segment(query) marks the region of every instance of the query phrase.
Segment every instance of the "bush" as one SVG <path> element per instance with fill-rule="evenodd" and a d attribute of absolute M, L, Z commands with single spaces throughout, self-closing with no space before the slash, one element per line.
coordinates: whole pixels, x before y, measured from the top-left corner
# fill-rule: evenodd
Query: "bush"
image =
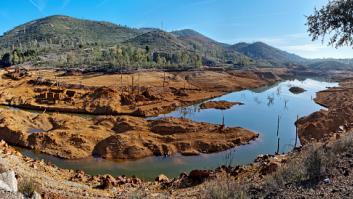
<path fill-rule="evenodd" d="M 345 152 L 352 152 L 353 150 L 353 135 L 349 134 L 351 135 L 347 135 L 347 136 L 340 139 L 333 144 L 332 145 L 332 152 L 336 154 L 342 153 Z"/>
<path fill-rule="evenodd" d="M 0 173 L 3 173 L 8 171 L 8 170 L 5 165 L 0 163 Z"/>
<path fill-rule="evenodd" d="M 227 177 L 225 178 L 227 179 L 217 179 L 206 183 L 202 192 L 202 198 L 213 199 L 243 199 L 248 198 L 245 193 L 243 188 L 237 183 L 233 180 Z"/>
<path fill-rule="evenodd" d="M 19 181 L 19 188 L 18 186 L 19 192 L 20 192 L 24 194 L 25 196 L 30 197 L 32 196 L 34 192 L 39 190 L 39 185 L 30 178 L 26 178 Z"/>
<path fill-rule="evenodd" d="M 325 170 L 325 161 L 323 157 L 323 152 L 318 149 L 310 149 L 307 156 L 304 160 L 304 166 L 306 174 L 306 177 L 310 180 L 316 181 L 320 179 L 320 177 L 324 174 Z"/>

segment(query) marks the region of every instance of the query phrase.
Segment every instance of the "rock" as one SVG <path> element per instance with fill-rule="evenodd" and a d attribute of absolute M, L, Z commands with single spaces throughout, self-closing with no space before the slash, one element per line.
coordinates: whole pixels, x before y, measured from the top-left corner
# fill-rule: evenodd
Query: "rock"
<path fill-rule="evenodd" d="M 100 184 L 99 188 L 104 189 L 109 189 L 117 185 L 117 182 L 115 178 L 110 175 L 108 175 L 106 176 L 101 178 L 101 186 Z"/>
<path fill-rule="evenodd" d="M 299 94 L 305 92 L 306 90 L 302 88 L 294 86 L 295 87 L 292 87 L 288 90 L 294 94 Z"/>
<path fill-rule="evenodd" d="M 278 163 L 271 162 L 269 163 L 265 163 L 262 167 L 260 171 L 261 175 L 266 175 L 270 174 L 274 172 L 278 169 L 279 166 Z"/>
<path fill-rule="evenodd" d="M 206 170 L 193 170 L 189 173 L 188 177 L 191 181 L 199 183 L 203 182 L 205 180 L 210 177 L 210 171 Z"/>
<path fill-rule="evenodd" d="M 163 183 L 168 183 L 169 182 L 169 178 L 163 174 L 159 175 L 155 180 L 156 182 Z"/>
<path fill-rule="evenodd" d="M 0 189 L 2 189 L 11 192 L 18 192 L 18 184 L 17 180 L 15 176 L 15 172 L 13 171 L 6 171 L 8 172 L 1 173 L 0 176 Z"/>
<path fill-rule="evenodd" d="M 31 199 L 41 199 L 42 198 L 40 194 L 35 191 L 34 191 L 32 195 Z"/>
<path fill-rule="evenodd" d="M 210 102 L 205 102 L 200 105 L 200 108 L 203 109 L 215 109 L 224 110 L 229 109 L 235 105 L 243 105 L 243 103 L 237 102 L 220 101 L 208 101 Z"/>

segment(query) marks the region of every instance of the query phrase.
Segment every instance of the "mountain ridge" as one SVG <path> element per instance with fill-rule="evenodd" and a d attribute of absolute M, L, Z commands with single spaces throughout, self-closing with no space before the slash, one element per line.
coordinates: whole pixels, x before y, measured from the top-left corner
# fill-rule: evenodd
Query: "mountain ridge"
<path fill-rule="evenodd" d="M 155 28 L 132 28 L 104 21 L 85 20 L 63 15 L 53 15 L 46 17 L 34 20 L 18 26 L 4 33 L 0 38 L 0 46 L 3 50 L 0 55 L 11 49 L 26 49 L 49 46 L 59 49 L 63 52 L 70 50 L 75 50 L 76 46 L 83 47 L 101 46 L 104 48 L 120 45 L 125 45 L 143 49 L 147 48 L 154 52 L 167 53 L 170 58 L 173 54 L 188 53 L 190 57 L 201 56 L 203 64 L 213 66 L 228 64 L 236 66 L 263 66 L 276 67 L 292 65 L 305 65 L 313 67 L 327 65 L 331 63 L 337 67 L 349 68 L 353 64 L 347 63 L 343 60 L 323 60 L 307 59 L 292 53 L 287 52 L 274 47 L 262 42 L 247 43 L 243 42 L 232 44 L 221 43 L 194 30 L 190 29 L 185 29 L 168 32 Z M 44 51 L 50 51 L 47 47 Z"/>

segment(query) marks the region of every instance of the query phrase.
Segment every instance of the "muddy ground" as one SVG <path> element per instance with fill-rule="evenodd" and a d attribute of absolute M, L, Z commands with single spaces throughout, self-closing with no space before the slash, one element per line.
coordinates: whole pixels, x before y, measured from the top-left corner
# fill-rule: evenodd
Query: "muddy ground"
<path fill-rule="evenodd" d="M 174 73 L 160 72 L 139 72 L 132 74 L 93 74 L 75 75 L 63 72 L 51 70 L 35 70 L 31 72 L 31 76 L 15 81 L 4 76 L 5 71 L 0 74 L 1 78 L 0 83 L 0 104 L 45 111 L 95 114 L 104 115 L 109 115 L 126 114 L 145 117 L 150 116 L 156 116 L 162 113 L 169 112 L 180 106 L 192 104 L 196 102 L 222 95 L 228 92 L 251 88 L 261 87 L 275 82 L 281 79 L 275 72 L 260 71 L 230 71 L 226 72 L 202 71 L 191 71 Z"/>
<path fill-rule="evenodd" d="M 353 127 L 353 79 L 348 79 L 341 81 L 339 87 L 335 88 L 331 88 L 317 93 L 317 97 L 315 98 L 315 102 L 327 108 L 327 110 L 323 109 L 308 116 L 300 119 L 297 122 L 298 131 L 301 142 L 303 144 L 309 143 L 313 141 L 320 141 L 328 139 L 333 136 L 339 137 L 341 133 L 345 132 Z"/>
<path fill-rule="evenodd" d="M 211 153 L 225 150 L 247 143 L 254 139 L 259 135 L 243 128 L 235 127 L 230 128 L 206 123 L 194 122 L 188 119 L 170 118 L 165 118 L 151 121 L 139 117 L 127 116 L 101 116 L 90 119 L 85 119 L 81 117 L 61 114 L 34 114 L 24 111 L 16 111 L 4 109 L 0 111 L 0 139 L 4 140 L 10 144 L 28 148 L 41 152 L 67 159 L 76 159 L 85 158 L 93 155 L 108 159 L 120 160 L 137 159 L 155 155 L 157 156 L 172 155 L 176 153 L 180 153 L 184 155 L 197 155 L 201 153 Z"/>
<path fill-rule="evenodd" d="M 209 153 L 224 150 L 245 143 L 257 137 L 257 134 L 241 128 L 225 128 L 221 126 L 195 122 L 183 119 L 169 118 L 153 121 L 147 121 L 140 117 L 133 117 L 129 115 L 148 116 L 171 110 L 181 105 L 218 96 L 231 91 L 262 86 L 277 81 L 285 77 L 292 77 L 295 72 L 284 69 L 263 69 L 259 71 L 230 71 L 226 72 L 198 71 L 175 73 L 157 72 L 134 74 L 134 86 L 132 86 L 132 75 L 124 75 L 119 85 L 120 75 L 104 75 L 96 74 L 80 76 L 68 76 L 52 70 L 44 71 L 32 71 L 32 76 L 18 81 L 2 78 L 0 84 L 0 99 L 2 104 L 45 110 L 82 113 L 105 114 L 130 114 L 123 116 L 101 116 L 89 119 L 61 114 L 34 114 L 24 111 L 4 110 L 0 111 L 0 137 L 11 144 L 35 149 L 45 153 L 68 159 L 84 158 L 93 154 L 110 159 L 134 159 L 154 155 L 170 155 L 178 152 L 187 155 L 195 155 L 199 153 Z M 187 185 L 199 184 L 205 178 L 221 176 L 225 173 L 232 178 L 241 181 L 248 179 L 252 182 L 261 180 L 263 176 L 273 172 L 286 162 L 287 157 L 279 155 L 274 157 L 265 156 L 258 158 L 256 162 L 247 166 L 232 168 L 223 167 L 215 171 L 198 171 L 188 174 L 183 174 L 177 179 L 160 183 L 142 182 L 136 178 L 101 176 L 89 176 L 80 171 L 63 170 L 51 165 L 24 157 L 2 142 L 0 153 L 2 159 L 8 167 L 14 169 L 20 178 L 31 177 L 41 185 L 41 193 L 48 198 L 128 198 L 141 192 L 151 198 L 159 198 L 165 195 L 171 196 L 171 198 L 200 197 L 200 186 L 180 190 L 186 178 Z M 301 143 L 305 145 L 317 141 L 329 140 L 333 137 L 337 139 L 352 127 L 353 80 L 343 80 L 338 88 L 333 88 L 319 93 L 315 101 L 328 108 L 300 119 L 297 123 Z M 52 102 L 47 93 L 59 93 L 58 100 Z M 334 78 L 342 80 L 346 77 L 332 72 Z M 296 73 L 311 73 L 311 71 L 296 71 Z"/>
<path fill-rule="evenodd" d="M 240 102 L 236 102 L 220 101 L 208 101 L 210 102 L 205 102 L 200 105 L 200 108 L 203 109 L 215 109 L 224 110 L 229 109 L 236 105 L 242 105 L 244 104 Z"/>

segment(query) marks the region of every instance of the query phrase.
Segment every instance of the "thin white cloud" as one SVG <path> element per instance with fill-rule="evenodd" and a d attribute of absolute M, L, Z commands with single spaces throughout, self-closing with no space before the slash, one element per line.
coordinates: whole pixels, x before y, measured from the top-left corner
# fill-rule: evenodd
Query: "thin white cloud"
<path fill-rule="evenodd" d="M 46 7 L 47 3 L 47 1 L 45 0 L 28 0 L 30 4 L 34 6 L 38 11 L 42 13 Z"/>
<path fill-rule="evenodd" d="M 67 5 L 72 1 L 70 0 L 63 0 L 62 9 L 65 9 Z"/>
<path fill-rule="evenodd" d="M 325 48 L 325 46 L 319 44 L 313 43 L 306 43 L 308 44 L 295 45 L 291 45 L 286 47 L 286 49 L 290 50 L 291 51 L 295 51 L 299 52 L 297 51 L 306 52 L 316 52 L 321 50 Z"/>

